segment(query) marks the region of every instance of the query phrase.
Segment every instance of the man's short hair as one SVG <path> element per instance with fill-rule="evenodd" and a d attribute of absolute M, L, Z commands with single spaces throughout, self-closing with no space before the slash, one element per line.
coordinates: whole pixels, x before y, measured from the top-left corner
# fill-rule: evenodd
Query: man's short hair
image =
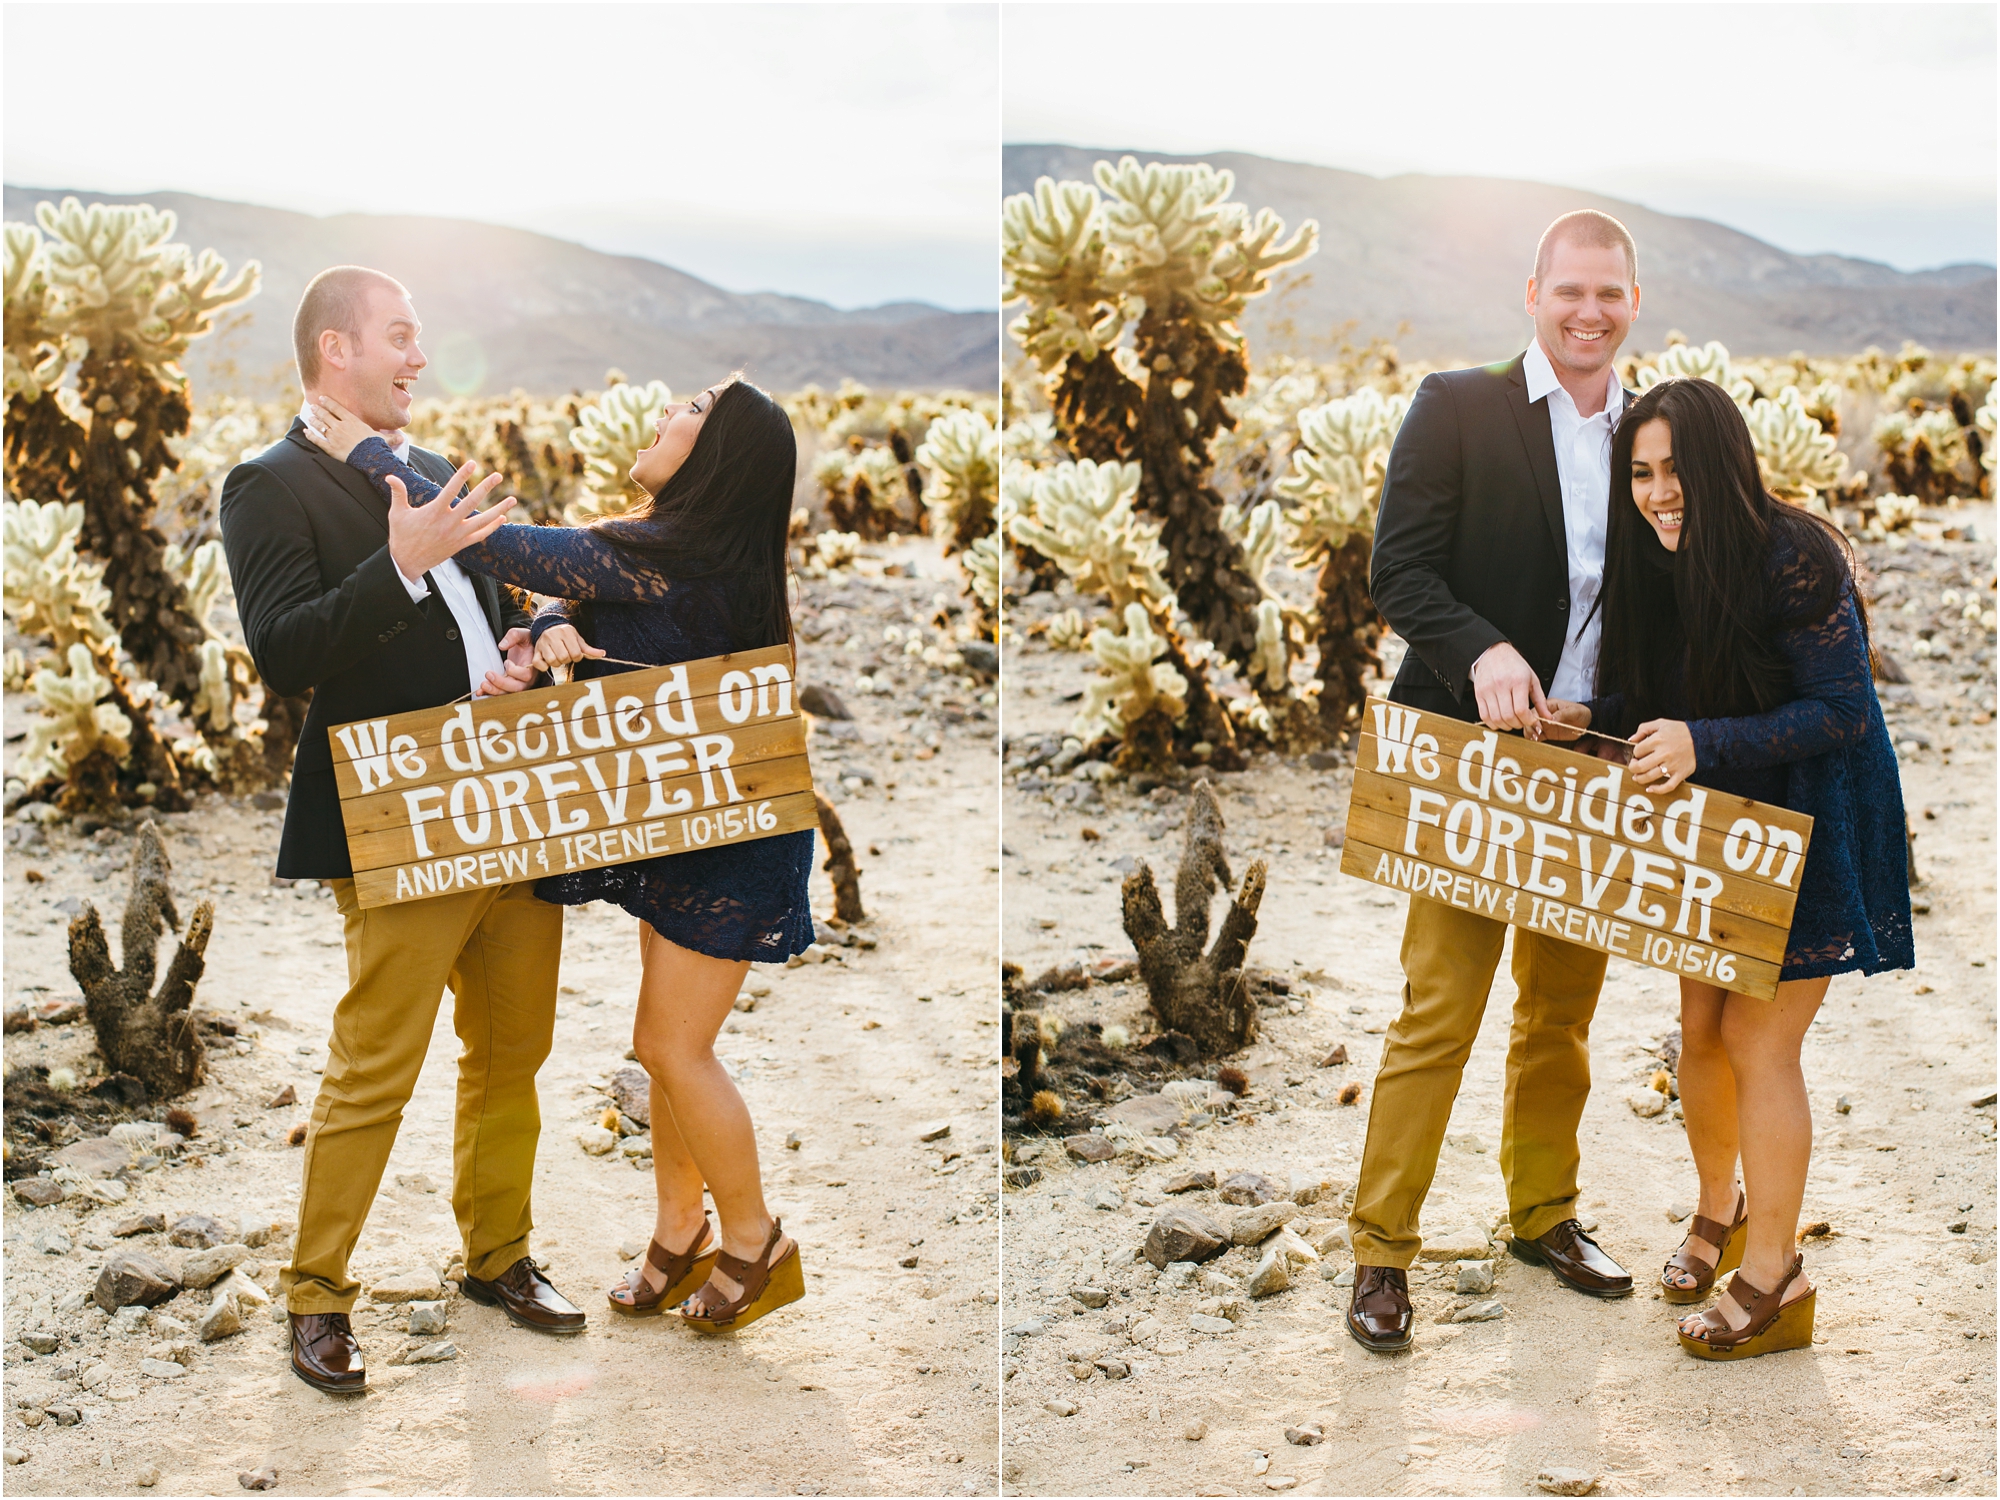
<path fill-rule="evenodd" d="M 1621 248 L 1625 254 L 1630 280 L 1637 282 L 1636 247 L 1631 234 L 1619 220 L 1600 211 L 1584 209 L 1562 215 L 1549 226 L 1539 241 L 1535 261 L 1534 277 L 1538 282 L 1546 275 L 1549 258 L 1556 245 L 1564 242 L 1590 248 Z"/>
<path fill-rule="evenodd" d="M 315 276 L 304 291 L 295 316 L 293 334 L 295 356 L 302 386 L 310 388 L 318 381 L 322 368 L 319 342 L 321 333 L 331 328 L 357 344 L 362 336 L 362 321 L 370 288 L 379 286 L 405 297 L 408 291 L 392 277 L 366 267 L 349 265 L 330 268 Z"/>

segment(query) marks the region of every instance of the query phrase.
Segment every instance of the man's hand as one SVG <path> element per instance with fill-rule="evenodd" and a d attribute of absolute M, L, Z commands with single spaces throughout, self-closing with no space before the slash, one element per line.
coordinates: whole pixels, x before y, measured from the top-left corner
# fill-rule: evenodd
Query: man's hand
<path fill-rule="evenodd" d="M 1559 720 L 1559 724 L 1541 722 L 1530 736 L 1556 743 L 1566 743 L 1578 739 L 1590 727 L 1592 719 L 1591 710 L 1585 705 L 1558 699 L 1548 699 L 1546 711 L 1550 719 Z"/>
<path fill-rule="evenodd" d="M 1472 676 L 1481 722 L 1496 730 L 1529 730 L 1537 725 L 1537 714 L 1547 714 L 1548 704 L 1534 670 L 1511 644 L 1503 641 L 1488 649 L 1474 664 Z"/>
<path fill-rule="evenodd" d="M 477 507 L 501 481 L 499 473 L 487 477 L 469 494 L 453 500 L 476 466 L 468 462 L 456 471 L 434 502 L 417 508 L 410 505 L 406 488 L 396 476 L 387 480 L 391 493 L 389 512 L 390 553 L 403 577 L 414 583 L 428 571 L 466 547 L 485 539 L 505 521 L 506 514 L 517 502 L 511 496 L 482 511 Z"/>
<path fill-rule="evenodd" d="M 519 691 L 532 686 L 536 672 L 533 660 L 534 650 L 527 628 L 515 627 L 507 632 L 497 644 L 506 661 L 502 672 L 486 674 L 478 696 L 494 696 Z"/>

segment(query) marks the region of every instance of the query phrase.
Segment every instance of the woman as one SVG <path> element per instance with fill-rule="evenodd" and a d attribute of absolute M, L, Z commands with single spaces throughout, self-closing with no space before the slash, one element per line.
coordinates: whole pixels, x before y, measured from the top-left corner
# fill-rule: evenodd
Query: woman
<path fill-rule="evenodd" d="M 606 1297 L 623 1314 L 655 1314 L 673 1305 L 697 1331 L 736 1330 L 804 1294 L 798 1251 L 764 1203 L 753 1127 L 743 1100 L 711 1049 L 752 962 L 781 962 L 814 940 L 807 891 L 814 835 L 806 831 L 546 878 L 536 886 L 540 898 L 564 905 L 608 899 L 638 918 L 642 973 L 633 1038 L 635 1056 L 648 1071 L 658 1216 L 647 1256 Z M 734 378 L 666 409 L 629 473 L 651 500 L 633 513 L 581 529 L 508 525 L 456 555 L 461 566 L 554 598 L 534 619 L 535 665 L 544 671 L 568 664 L 585 677 L 627 670 L 593 658 L 664 665 L 790 641 L 786 538 L 797 462 L 795 439 L 786 412 L 761 389 Z M 382 438 L 330 399 L 313 404 L 319 446 L 364 472 L 395 503 L 424 503 L 439 488 L 395 457 Z M 718 1246 L 702 1206 L 705 1185 L 721 1222 Z"/>
<path fill-rule="evenodd" d="M 1727 393 L 1711 382 L 1675 378 L 1652 387 L 1632 404 L 1614 436 L 1596 700 L 1551 707 L 1564 724 L 1633 738 L 1632 777 L 1657 797 L 1686 781 L 1808 814 L 1815 819 L 1775 999 L 1761 1000 L 1682 978 L 1679 1090 L 1701 1190 L 1690 1234 L 1660 1276 L 1667 1301 L 1698 1301 L 1723 1271 L 1739 1267 L 1715 1306 L 1680 1323 L 1680 1344 L 1699 1358 L 1734 1359 L 1810 1345 L 1815 1297 L 1794 1244 L 1811 1148 L 1811 1116 L 1800 1064 L 1801 1044 L 1834 974 L 1914 967 L 1903 808 L 1895 758 L 1872 683 L 1866 619 L 1858 602 L 1845 541 L 1835 528 L 1765 492 L 1746 421 Z"/>

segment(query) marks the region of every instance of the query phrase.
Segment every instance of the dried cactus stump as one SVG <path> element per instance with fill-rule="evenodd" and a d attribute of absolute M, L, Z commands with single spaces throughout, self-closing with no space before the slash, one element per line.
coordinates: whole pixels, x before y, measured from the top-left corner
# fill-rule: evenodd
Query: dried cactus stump
<path fill-rule="evenodd" d="M 823 867 L 828 873 L 835 891 L 835 916 L 843 923 L 857 923 L 866 919 L 859 888 L 858 867 L 853 848 L 836 810 L 823 793 L 815 792 L 819 828 L 829 851 Z"/>
<path fill-rule="evenodd" d="M 1122 885 L 1123 926 L 1135 947 L 1152 1008 L 1164 1027 L 1188 1035 L 1206 1055 L 1214 1055 L 1240 1048 L 1255 1037 L 1257 1008 L 1242 975 L 1248 945 L 1255 932 L 1267 871 L 1263 861 L 1253 862 L 1231 900 L 1213 945 L 1204 953 L 1209 931 L 1209 906 L 1219 884 L 1226 892 L 1232 881 L 1222 843 L 1223 819 L 1209 781 L 1197 782 L 1190 797 L 1184 847 L 1175 882 L 1175 925 L 1168 927 L 1151 870 L 1143 860 Z"/>
<path fill-rule="evenodd" d="M 157 991 L 153 993 L 157 948 L 163 930 L 178 932 L 179 922 L 170 887 L 170 863 L 156 825 L 150 819 L 140 827 L 134 852 L 132 885 L 122 925 L 123 969 L 114 967 L 99 914 L 88 901 L 69 927 L 70 969 L 85 994 L 87 1013 L 108 1071 L 126 1073 L 142 1081 L 154 1099 L 175 1097 L 196 1085 L 205 1076 L 205 1048 L 190 1013 L 194 990 L 205 969 L 204 953 L 213 925 L 213 903 L 200 902 Z"/>

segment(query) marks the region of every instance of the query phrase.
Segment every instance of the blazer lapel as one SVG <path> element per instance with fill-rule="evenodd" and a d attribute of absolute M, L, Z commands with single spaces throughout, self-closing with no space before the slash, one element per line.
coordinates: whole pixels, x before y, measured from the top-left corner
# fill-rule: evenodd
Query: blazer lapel
<path fill-rule="evenodd" d="M 1539 495 L 1544 516 L 1559 555 L 1567 568 L 1567 548 L 1559 472 L 1554 449 L 1552 427 L 1546 402 L 1533 404 L 1528 397 L 1522 359 L 1517 358 L 1508 369 L 1509 400 L 1517 422 Z"/>
<path fill-rule="evenodd" d="M 305 436 L 303 420 L 296 418 L 286 437 L 309 454 L 319 467 L 346 496 L 360 506 L 386 536 L 388 529 L 388 502 L 377 493 L 364 475 L 350 466 L 334 459 Z"/>

